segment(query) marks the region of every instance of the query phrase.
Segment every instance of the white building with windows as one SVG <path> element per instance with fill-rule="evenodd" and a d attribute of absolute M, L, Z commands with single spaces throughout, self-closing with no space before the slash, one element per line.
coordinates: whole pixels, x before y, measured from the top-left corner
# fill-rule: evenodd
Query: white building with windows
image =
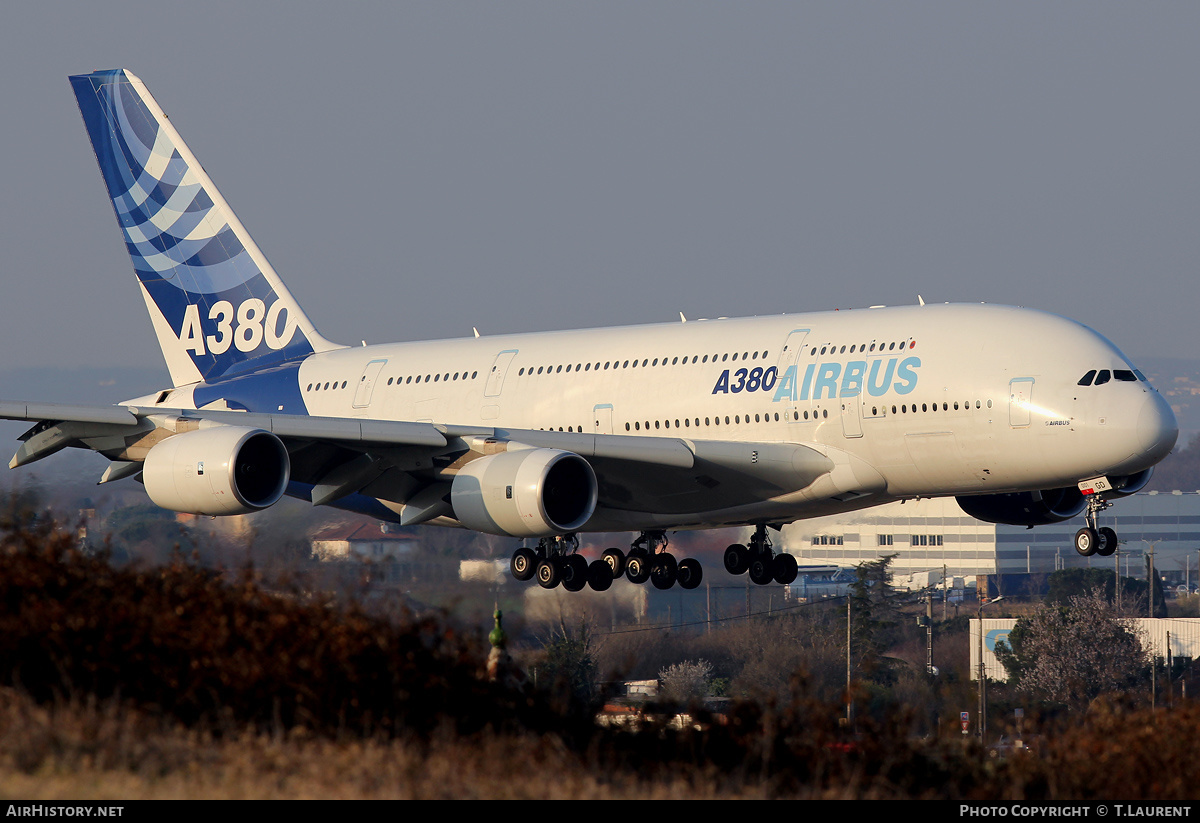
<path fill-rule="evenodd" d="M 1085 524 L 1082 515 L 1067 522 L 1031 528 L 985 523 L 966 515 L 952 498 L 909 500 L 851 513 L 799 521 L 784 527 L 775 547 L 795 555 L 801 566 L 827 564 L 849 567 L 890 554 L 897 554 L 892 570 L 899 576 L 945 569 L 950 576 L 1044 574 L 1063 568 L 1094 567 L 1111 569 L 1119 561 L 1122 575 L 1145 577 L 1144 555 L 1153 548 L 1157 571 L 1197 585 L 1200 581 L 1200 492 L 1149 492 L 1122 498 L 1100 516 L 1100 524 L 1116 529 L 1120 541 L 1118 557 L 1081 557 L 1073 548 L 1074 533 Z"/>

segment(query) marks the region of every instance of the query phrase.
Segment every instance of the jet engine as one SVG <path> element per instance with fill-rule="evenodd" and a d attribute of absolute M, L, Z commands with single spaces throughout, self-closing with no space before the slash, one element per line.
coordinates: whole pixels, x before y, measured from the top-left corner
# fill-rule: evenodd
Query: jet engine
<path fill-rule="evenodd" d="M 1138 492 L 1146 486 L 1152 476 L 1153 468 L 1148 468 L 1142 471 L 1131 475 L 1113 476 L 1108 478 L 1112 486 L 1112 490 L 1104 493 L 1106 499 L 1117 499 L 1129 496 Z"/>
<path fill-rule="evenodd" d="M 585 459 L 574 453 L 555 449 L 536 448 L 514 450 L 486 456 L 469 462 L 455 475 L 451 488 L 451 501 L 455 518 L 467 528 L 486 533 L 519 537 L 541 537 L 572 532 L 582 527 L 592 515 L 597 505 L 598 487 L 593 469 Z"/>
<path fill-rule="evenodd" d="M 987 522 L 1026 526 L 1044 525 L 1068 520 L 1082 513 L 1086 505 L 1083 495 L 1076 487 L 1040 491 L 956 497 L 958 504 L 968 515 Z"/>
<path fill-rule="evenodd" d="M 243 514 L 267 508 L 277 502 L 285 491 L 290 475 L 290 460 L 285 446 L 274 434 L 260 429 L 231 426 L 217 426 L 171 436 L 151 448 L 144 463 L 143 481 L 148 494 L 156 505 L 174 511 L 208 515 L 226 515 Z"/>

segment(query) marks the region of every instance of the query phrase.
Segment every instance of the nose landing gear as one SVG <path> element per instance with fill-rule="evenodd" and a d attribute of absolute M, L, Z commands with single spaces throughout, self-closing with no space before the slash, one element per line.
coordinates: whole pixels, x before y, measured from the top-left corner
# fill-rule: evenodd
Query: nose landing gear
<path fill-rule="evenodd" d="M 1087 525 L 1076 532 L 1074 542 L 1076 551 L 1083 557 L 1097 555 L 1104 557 L 1114 554 L 1118 546 L 1118 536 L 1113 528 L 1097 526 L 1098 513 L 1113 505 L 1098 494 L 1091 494 L 1086 497 L 1087 509 L 1085 516 Z"/>

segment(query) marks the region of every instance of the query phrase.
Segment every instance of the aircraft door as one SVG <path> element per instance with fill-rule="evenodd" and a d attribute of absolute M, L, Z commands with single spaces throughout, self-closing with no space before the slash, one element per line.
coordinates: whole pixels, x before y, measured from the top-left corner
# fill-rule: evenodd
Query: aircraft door
<path fill-rule="evenodd" d="M 850 396 L 844 396 L 840 398 L 841 410 L 841 418 L 844 436 L 848 438 L 858 438 L 863 436 L 861 421 L 861 403 L 858 393 Z"/>
<path fill-rule="evenodd" d="M 519 350 L 505 350 L 498 354 L 488 375 L 484 393 L 486 397 L 496 397 L 501 394 L 506 373 L 512 360 Z"/>
<path fill-rule="evenodd" d="M 610 404 L 599 404 L 594 407 L 593 419 L 594 421 L 594 433 L 607 434 L 613 434 L 613 406 Z"/>
<path fill-rule="evenodd" d="M 785 418 L 788 423 L 796 423 L 800 417 L 796 399 L 799 395 L 799 382 L 800 378 L 799 357 L 809 329 L 797 329 L 790 331 L 785 341 L 776 366 L 776 379 L 778 388 L 778 381 L 791 381 L 792 392 L 784 398 Z"/>
<path fill-rule="evenodd" d="M 1027 376 L 1010 380 L 1010 401 L 1009 405 L 1010 421 L 1010 426 L 1014 428 L 1027 427 L 1031 424 L 1030 408 L 1032 401 L 1032 395 L 1035 379 Z"/>
<path fill-rule="evenodd" d="M 387 363 L 387 359 L 371 360 L 365 368 L 357 386 L 353 402 L 353 408 L 365 408 L 370 405 L 374 386 L 381 371 Z"/>

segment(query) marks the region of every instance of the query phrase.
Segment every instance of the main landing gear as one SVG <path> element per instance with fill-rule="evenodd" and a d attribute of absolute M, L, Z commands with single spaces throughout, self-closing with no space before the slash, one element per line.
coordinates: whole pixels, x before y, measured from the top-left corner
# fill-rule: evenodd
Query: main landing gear
<path fill-rule="evenodd" d="M 1113 529 L 1107 527 L 1097 528 L 1097 517 L 1100 512 L 1112 505 L 1109 501 L 1105 500 L 1098 494 L 1091 494 L 1086 497 L 1087 509 L 1085 517 L 1087 525 L 1075 534 L 1075 549 L 1082 556 L 1098 555 L 1104 557 L 1110 556 L 1116 551 L 1118 544 L 1118 536 Z"/>
<path fill-rule="evenodd" d="M 793 556 L 785 553 L 774 554 L 765 524 L 757 524 L 748 546 L 739 544 L 730 545 L 725 552 L 724 559 L 725 568 L 730 574 L 737 575 L 748 572 L 751 580 L 758 585 L 765 585 L 773 581 L 786 585 L 794 582 L 797 576 L 797 562 Z"/>
<path fill-rule="evenodd" d="M 536 578 L 540 587 L 551 590 L 561 583 L 567 591 L 576 592 L 588 586 L 597 591 L 606 591 L 613 583 L 613 575 L 609 565 L 602 559 L 588 564 L 584 557 L 576 553 L 579 545 L 577 535 L 571 534 L 541 538 L 535 551 L 523 546 L 516 550 L 511 559 L 510 567 L 513 577 L 521 582 Z"/>
<path fill-rule="evenodd" d="M 642 533 L 633 542 L 627 557 L 619 548 L 610 548 L 603 553 L 603 560 L 610 568 L 614 577 L 619 577 L 623 572 L 630 583 L 641 584 L 649 581 L 659 590 L 668 590 L 677 583 L 684 589 L 694 589 L 700 585 L 703 574 L 700 562 L 690 558 L 679 561 L 666 550 L 669 541 L 664 531 L 647 531 Z"/>

